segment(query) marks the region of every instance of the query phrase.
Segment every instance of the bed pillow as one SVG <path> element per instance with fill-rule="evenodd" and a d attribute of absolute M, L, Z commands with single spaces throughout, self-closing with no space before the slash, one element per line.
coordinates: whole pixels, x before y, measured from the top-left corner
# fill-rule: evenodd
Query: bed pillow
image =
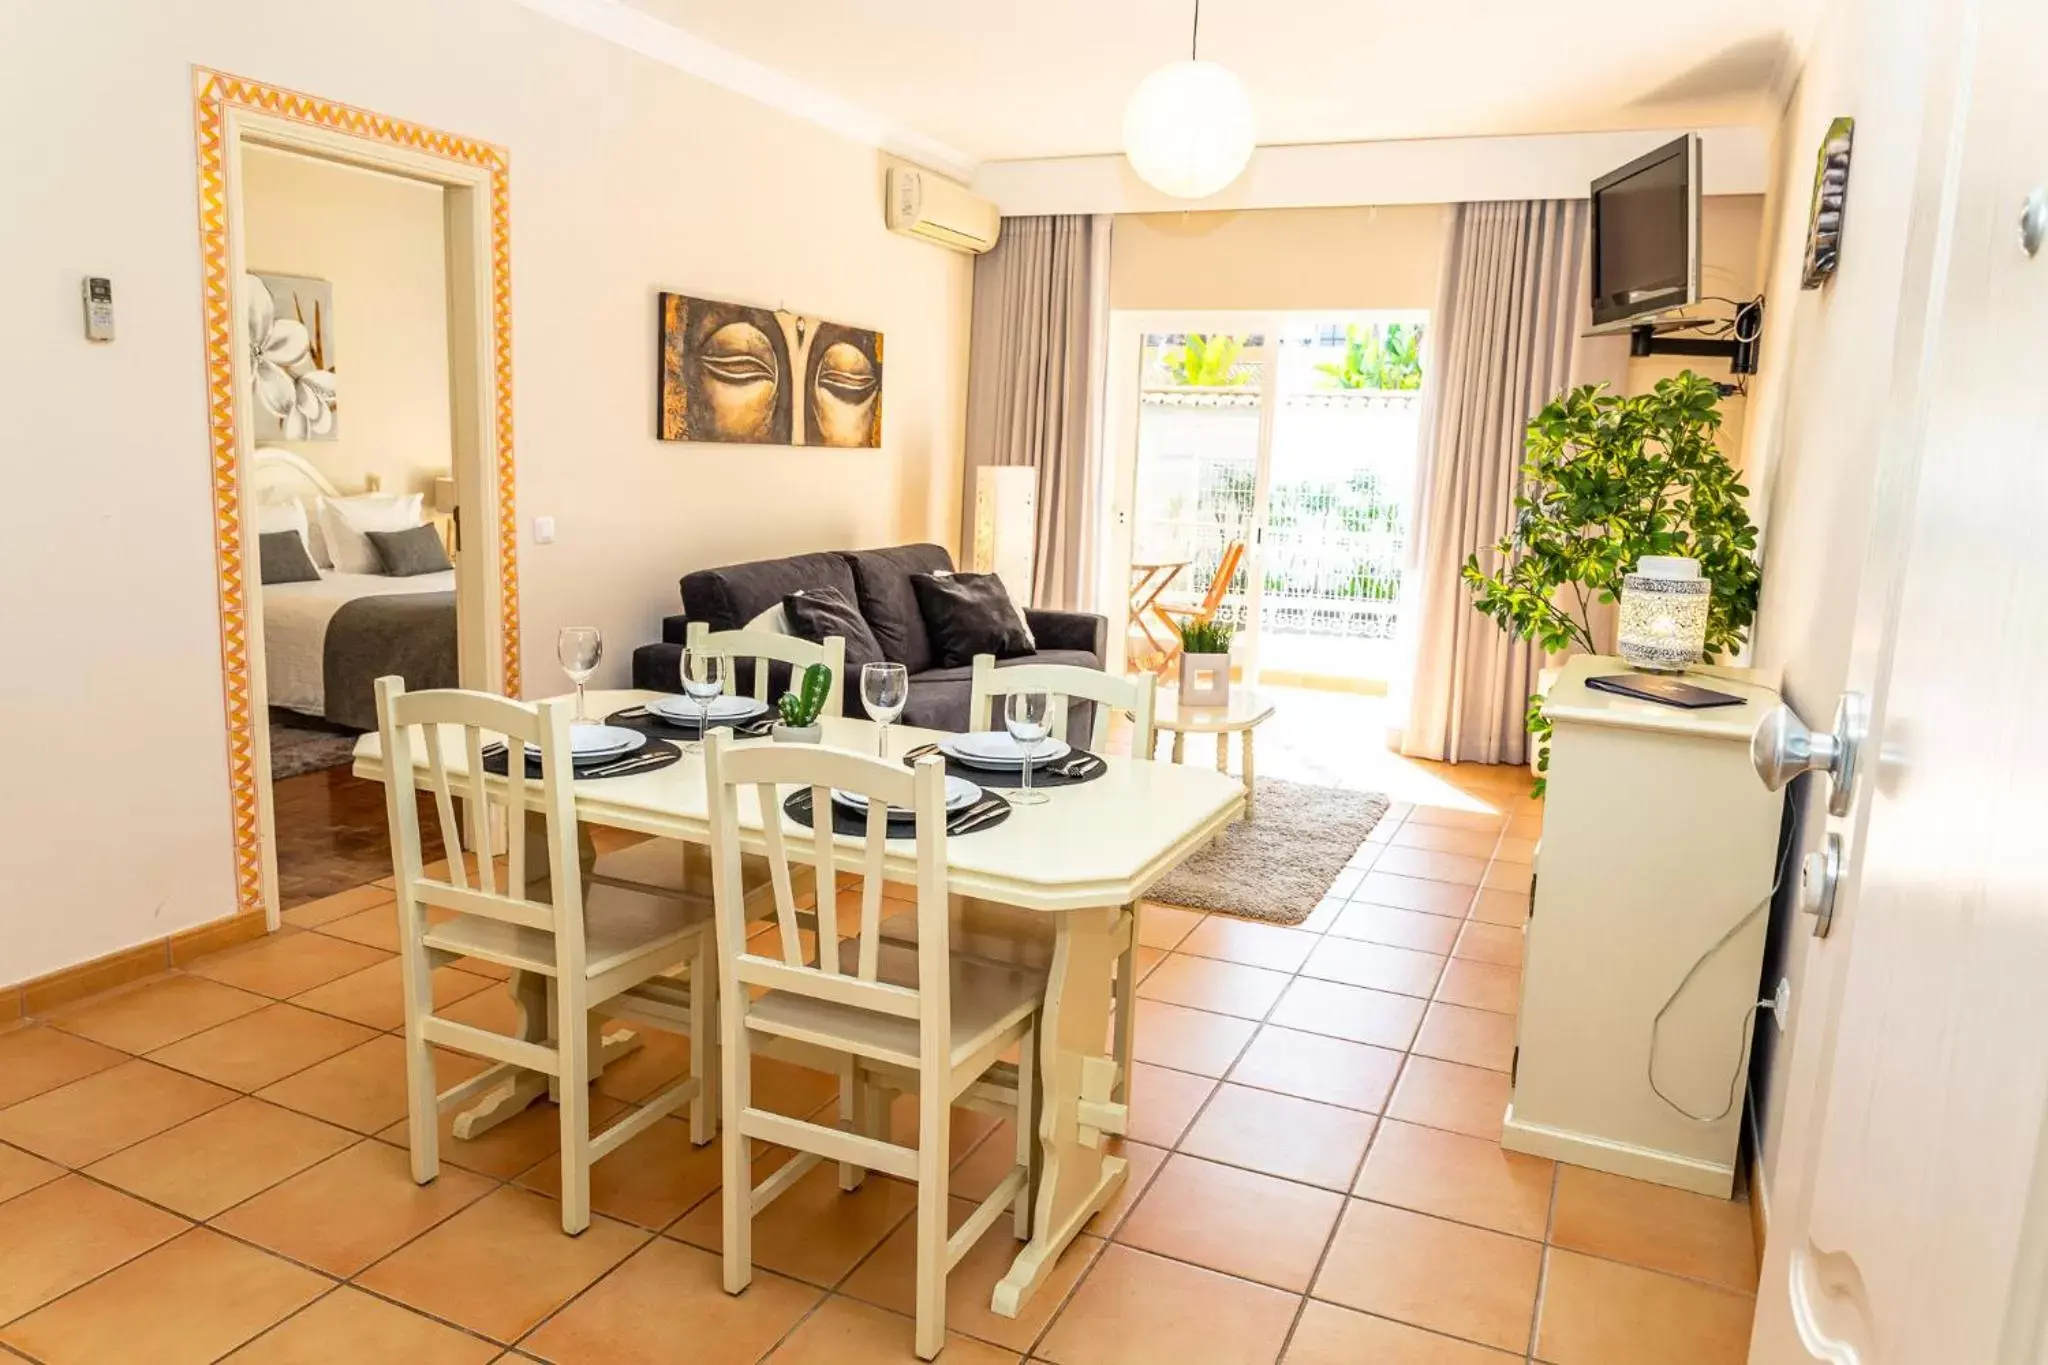
<path fill-rule="evenodd" d="M 393 531 L 372 530 L 365 533 L 380 562 L 382 572 L 389 576 L 408 577 L 447 571 L 453 568 L 438 529 L 430 525 L 420 525 L 403 530 Z"/>
<path fill-rule="evenodd" d="M 259 532 L 260 581 L 265 586 L 295 582 L 318 581 L 320 576 L 301 533 L 293 529 Z"/>
<path fill-rule="evenodd" d="M 977 654 L 988 653 L 1002 659 L 1034 653 L 1037 645 L 1021 613 L 996 574 L 950 573 L 916 573 L 909 576 L 939 667 L 969 666 Z"/>
<path fill-rule="evenodd" d="M 399 531 L 422 525 L 422 494 L 378 494 L 321 500 L 316 515 L 334 570 L 354 574 L 380 574 L 383 567 L 366 535 L 371 531 Z"/>
<path fill-rule="evenodd" d="M 850 678 L 857 680 L 864 664 L 884 661 L 881 648 L 871 628 L 855 607 L 839 590 L 828 586 L 808 589 L 787 595 L 781 605 L 791 635 L 817 644 L 835 634 L 845 640 L 845 668 Z"/>
<path fill-rule="evenodd" d="M 260 504 L 256 510 L 256 528 L 259 536 L 290 531 L 296 534 L 311 556 L 312 550 L 309 516 L 304 504 L 298 498 L 280 502 Z"/>

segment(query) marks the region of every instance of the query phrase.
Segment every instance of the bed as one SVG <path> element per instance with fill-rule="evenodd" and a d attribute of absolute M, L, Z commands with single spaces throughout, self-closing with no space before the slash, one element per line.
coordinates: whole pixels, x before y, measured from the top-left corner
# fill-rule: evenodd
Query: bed
<path fill-rule="evenodd" d="M 458 685 L 454 570 L 400 578 L 322 569 L 318 581 L 270 584 L 262 588 L 266 690 L 269 705 L 359 730 L 375 729 L 374 680 L 394 673 L 405 678 L 409 689 Z M 293 451 L 259 446 L 254 455 L 252 490 L 258 507 L 298 499 L 310 509 L 318 498 L 342 496 L 329 480 Z"/>

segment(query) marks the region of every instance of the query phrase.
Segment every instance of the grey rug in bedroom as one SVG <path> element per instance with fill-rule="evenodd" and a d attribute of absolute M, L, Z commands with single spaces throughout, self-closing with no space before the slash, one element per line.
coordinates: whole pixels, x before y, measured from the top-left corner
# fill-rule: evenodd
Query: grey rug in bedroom
<path fill-rule="evenodd" d="M 337 728 L 313 719 L 282 712 L 273 712 L 270 723 L 272 781 L 343 766 L 350 763 L 358 737 L 356 732 Z"/>
<path fill-rule="evenodd" d="M 1282 926 L 1297 925 L 1308 917 L 1390 804 L 1384 795 L 1258 778 L 1254 817 L 1229 827 L 1150 890 L 1146 898 L 1178 906 L 1221 911 Z"/>

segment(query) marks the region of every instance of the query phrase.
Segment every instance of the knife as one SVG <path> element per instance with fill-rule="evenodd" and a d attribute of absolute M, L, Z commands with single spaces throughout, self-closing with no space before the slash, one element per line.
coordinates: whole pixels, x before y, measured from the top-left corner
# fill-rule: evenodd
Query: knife
<path fill-rule="evenodd" d="M 920 758 L 939 749 L 939 745 L 935 742 L 918 746 L 906 752 L 903 756 L 903 760 L 906 764 L 913 765 Z"/>
<path fill-rule="evenodd" d="M 954 834 L 968 832 L 984 823 L 1006 807 L 1006 803 L 997 798 L 985 798 L 971 806 L 965 811 L 948 822 L 947 833 Z"/>
<path fill-rule="evenodd" d="M 605 777 L 628 774 L 645 768 L 665 765 L 669 757 L 666 753 L 638 754 L 631 758 L 595 766 L 578 771 L 576 777 Z"/>

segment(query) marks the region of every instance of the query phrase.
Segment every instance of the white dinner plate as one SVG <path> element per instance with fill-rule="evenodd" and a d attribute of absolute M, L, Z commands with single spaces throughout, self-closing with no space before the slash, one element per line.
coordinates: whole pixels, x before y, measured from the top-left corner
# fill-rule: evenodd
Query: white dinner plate
<path fill-rule="evenodd" d="M 1022 747 L 1005 731 L 980 731 L 946 737 L 939 741 L 939 751 L 966 765 L 996 771 L 1021 771 L 1024 761 Z M 1036 744 L 1032 759 L 1034 769 L 1062 760 L 1073 752 L 1071 746 L 1063 741 L 1048 737 Z"/>
<path fill-rule="evenodd" d="M 586 762 L 615 757 L 637 750 L 646 744 L 648 736 L 643 732 L 620 727 L 593 723 L 577 723 L 570 726 L 572 761 Z M 537 745 L 528 743 L 525 748 L 529 756 L 538 758 L 540 751 Z"/>
<path fill-rule="evenodd" d="M 767 704 L 752 697 L 722 695 L 710 702 L 709 715 L 713 721 L 743 722 L 764 714 L 768 709 Z M 701 713 L 699 704 L 693 699 L 683 695 L 669 695 L 648 703 L 648 710 L 665 721 L 690 726 L 698 725 Z"/>
<path fill-rule="evenodd" d="M 961 810 L 979 800 L 983 793 L 980 787 L 969 780 L 948 775 L 946 779 L 946 810 L 951 811 Z M 852 810 L 865 811 L 869 805 L 866 794 L 833 789 L 832 798 L 835 802 Z M 909 812 L 899 812 L 907 817 Z"/>

